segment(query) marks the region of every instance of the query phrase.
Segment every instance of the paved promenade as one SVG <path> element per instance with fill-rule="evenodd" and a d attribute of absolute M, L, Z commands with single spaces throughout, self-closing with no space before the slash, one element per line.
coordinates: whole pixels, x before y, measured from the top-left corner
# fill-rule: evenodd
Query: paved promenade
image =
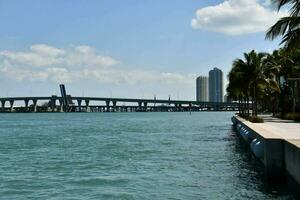
<path fill-rule="evenodd" d="M 259 133 L 265 138 L 271 138 L 282 139 L 286 141 L 295 145 L 300 148 L 300 123 L 295 122 L 290 120 L 283 120 L 278 118 L 274 118 L 270 116 L 266 115 L 263 115 L 259 117 L 261 117 L 264 119 L 265 123 L 254 123 L 248 122 L 243 120 L 245 124 L 255 131 Z"/>
<path fill-rule="evenodd" d="M 282 120 L 277 118 L 273 118 L 269 116 L 261 116 L 264 118 L 265 122 L 265 123 L 259 125 L 263 128 L 277 135 L 287 141 L 297 146 L 298 147 L 300 147 L 300 123 L 294 122 L 296 121 L 286 120 Z"/>

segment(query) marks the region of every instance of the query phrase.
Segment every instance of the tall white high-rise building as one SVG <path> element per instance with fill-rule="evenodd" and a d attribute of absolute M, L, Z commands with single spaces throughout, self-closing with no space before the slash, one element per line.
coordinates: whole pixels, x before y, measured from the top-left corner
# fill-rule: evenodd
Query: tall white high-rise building
<path fill-rule="evenodd" d="M 209 101 L 214 102 L 223 102 L 223 74 L 222 70 L 221 70 L 217 68 L 212 69 L 214 70 L 209 71 Z"/>
<path fill-rule="evenodd" d="M 208 83 L 208 77 L 204 76 L 199 76 L 196 80 L 196 100 L 199 101 L 207 101 L 209 100 L 208 91 L 209 88 Z"/>

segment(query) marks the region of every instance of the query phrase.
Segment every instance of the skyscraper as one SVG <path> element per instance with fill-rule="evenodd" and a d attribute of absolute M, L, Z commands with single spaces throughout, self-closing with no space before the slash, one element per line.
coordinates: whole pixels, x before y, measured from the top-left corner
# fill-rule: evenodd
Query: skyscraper
<path fill-rule="evenodd" d="M 196 100 L 199 101 L 207 101 L 209 100 L 208 95 L 208 77 L 204 76 L 199 76 L 196 80 Z"/>
<path fill-rule="evenodd" d="M 223 102 L 223 73 L 220 69 L 216 68 L 212 69 L 214 70 L 209 71 L 209 101 L 214 102 Z"/>

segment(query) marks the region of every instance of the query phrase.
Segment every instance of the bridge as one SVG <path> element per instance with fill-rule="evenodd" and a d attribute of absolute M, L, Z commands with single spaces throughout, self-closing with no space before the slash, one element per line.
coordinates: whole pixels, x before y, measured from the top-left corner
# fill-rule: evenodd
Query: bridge
<path fill-rule="evenodd" d="M 119 98 L 84 97 L 73 97 L 69 95 L 62 97 L 53 95 L 46 97 L 10 97 L 0 98 L 1 105 L 0 112 L 164 112 L 205 111 L 237 111 L 239 107 L 238 103 L 222 102 L 205 102 L 181 100 L 161 99 L 141 99 Z M 15 105 L 17 101 L 19 105 Z"/>
<path fill-rule="evenodd" d="M 47 97 L 12 97 L 0 98 L 1 105 L 0 112 L 163 112 L 208 111 L 235 111 L 239 109 L 239 103 L 212 102 L 187 101 L 185 100 L 171 100 L 170 98 L 166 100 L 162 99 L 141 99 L 119 98 L 84 97 L 72 97 L 71 95 L 67 95 L 65 87 L 63 84 L 60 85 L 61 97 L 54 95 Z M 20 106 L 15 106 L 15 102 L 24 102 L 18 105 Z M 41 104 L 38 102 L 44 102 Z"/>

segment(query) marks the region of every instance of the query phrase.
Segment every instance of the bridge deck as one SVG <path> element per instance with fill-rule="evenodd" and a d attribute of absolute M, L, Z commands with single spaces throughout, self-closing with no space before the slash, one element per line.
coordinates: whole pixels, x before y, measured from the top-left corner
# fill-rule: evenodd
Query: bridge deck
<path fill-rule="evenodd" d="M 200 105 L 221 106 L 238 106 L 238 103 L 234 102 L 202 102 L 198 101 L 180 100 L 174 100 L 154 99 L 145 99 L 117 98 L 97 97 L 69 97 L 70 100 L 74 100 L 75 101 L 79 100 L 86 101 L 102 101 L 107 102 L 105 101 L 116 102 L 120 102 L 137 103 L 142 102 L 151 103 L 172 104 L 187 104 Z M 62 97 L 54 96 L 51 96 L 47 97 L 10 97 L 0 98 L 0 101 L 16 101 L 35 100 L 63 100 L 63 98 Z"/>

